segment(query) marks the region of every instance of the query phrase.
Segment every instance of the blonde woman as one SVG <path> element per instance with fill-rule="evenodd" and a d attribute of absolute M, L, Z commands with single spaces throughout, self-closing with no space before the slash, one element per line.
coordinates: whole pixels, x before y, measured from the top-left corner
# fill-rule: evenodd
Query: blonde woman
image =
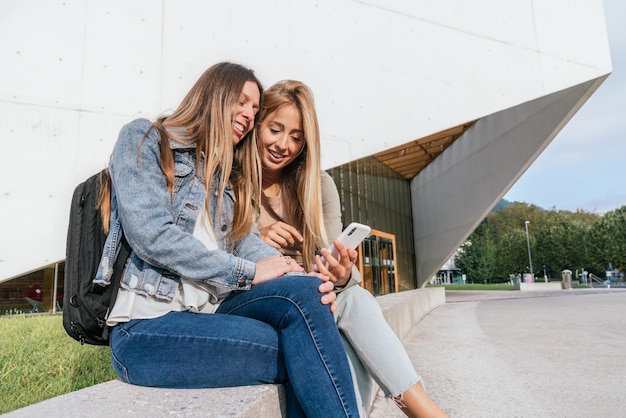
<path fill-rule="evenodd" d="M 257 142 L 262 165 L 262 185 L 261 216 L 258 224 L 263 240 L 283 254 L 294 258 L 308 270 L 316 270 L 330 277 L 339 293 L 334 314 L 356 373 L 359 389 L 362 415 L 367 415 L 371 398 L 369 378 L 373 378 L 383 390 L 387 397 L 391 397 L 408 417 L 445 417 L 446 415 L 425 392 L 404 348 L 385 320 L 377 302 L 369 292 L 357 285 L 362 280 L 354 264 L 357 257 L 356 251 L 346 248 L 338 241 L 333 242 L 339 250 L 339 258 L 335 259 L 326 249 L 330 244 L 328 237 L 337 238 L 342 228 L 339 197 L 334 183 L 328 174 L 320 170 L 320 148 L 319 129 L 311 90 L 299 81 L 286 80 L 277 83 L 266 90 L 261 117 L 257 125 Z M 321 259 L 322 255 L 328 263 L 327 269 Z"/>
<path fill-rule="evenodd" d="M 262 100 L 263 88 L 252 71 L 235 63 L 219 63 L 209 68 L 198 80 L 174 112 L 154 120 L 138 119 L 123 126 L 110 161 L 110 229 L 96 283 L 108 284 L 115 253 L 123 234 L 132 249 L 114 307 L 107 320 L 113 366 L 120 379 L 130 384 L 174 388 L 222 387 L 273 383 L 285 383 L 288 416 L 355 417 L 358 413 L 348 361 L 329 306 L 335 299 L 332 283 L 322 274 L 302 275 L 303 269 L 260 240 L 253 223 L 258 209 L 261 173 L 256 146 L 250 138 Z"/>

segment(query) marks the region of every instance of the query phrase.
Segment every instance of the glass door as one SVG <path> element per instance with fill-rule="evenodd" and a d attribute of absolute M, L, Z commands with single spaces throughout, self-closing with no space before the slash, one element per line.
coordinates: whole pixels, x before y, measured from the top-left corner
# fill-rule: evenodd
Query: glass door
<path fill-rule="evenodd" d="M 395 236 L 380 231 L 372 230 L 371 234 L 362 243 L 360 260 L 360 268 L 363 278 L 363 286 L 375 296 L 397 292 L 398 290 L 398 283 L 395 268 L 396 253 L 395 248 Z"/>

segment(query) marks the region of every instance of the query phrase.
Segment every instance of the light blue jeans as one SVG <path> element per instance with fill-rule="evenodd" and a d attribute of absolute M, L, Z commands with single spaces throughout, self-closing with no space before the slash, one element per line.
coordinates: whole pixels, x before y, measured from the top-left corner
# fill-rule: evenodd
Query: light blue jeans
<path fill-rule="evenodd" d="M 289 417 L 358 417 L 358 410 L 349 365 L 341 339 L 328 305 L 322 305 L 317 288 L 322 281 L 312 276 L 288 276 L 254 286 L 250 290 L 237 292 L 224 300 L 215 314 L 196 314 L 189 312 L 172 312 L 160 318 L 133 321 L 115 326 L 111 332 L 110 344 L 114 368 L 121 380 L 129 383 L 146 386 L 185 388 L 241 386 L 269 383 L 285 383 Z"/>
<path fill-rule="evenodd" d="M 341 331 L 354 375 L 359 397 L 358 401 L 363 415 L 366 415 L 373 397 L 371 379 L 375 381 L 384 392 L 386 397 L 396 397 L 422 379 L 415 370 L 406 351 L 398 338 L 389 326 L 384 317 L 378 303 L 371 293 L 358 285 L 354 285 L 339 293 L 337 299 L 337 309 L 334 314 L 338 327 Z"/>

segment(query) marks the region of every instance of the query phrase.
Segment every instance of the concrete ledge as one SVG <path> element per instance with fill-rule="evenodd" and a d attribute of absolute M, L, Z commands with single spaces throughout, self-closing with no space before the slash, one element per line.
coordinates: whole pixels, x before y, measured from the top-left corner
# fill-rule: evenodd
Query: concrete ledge
<path fill-rule="evenodd" d="M 413 327 L 432 310 L 446 302 L 445 287 L 431 287 L 427 288 L 405 291 L 397 293 L 380 296 L 376 298 L 380 305 L 386 320 L 399 339 L 403 340 Z"/>
<path fill-rule="evenodd" d="M 562 290 L 562 282 L 544 282 L 522 283 L 515 283 L 515 290 L 528 291 L 537 291 L 558 290 Z"/>
<path fill-rule="evenodd" d="M 419 289 L 407 291 L 381 296 L 376 298 L 380 305 L 386 320 L 392 329 L 401 341 L 405 339 L 414 326 L 423 318 L 434 309 L 446 302 L 445 287 L 431 287 L 429 288 Z M 385 395 L 376 382 L 372 382 L 372 397 L 370 400 L 370 412 L 373 407 L 381 410 L 387 408 L 385 400 Z M 400 417 L 403 414 L 394 408 Z"/>
<path fill-rule="evenodd" d="M 41 416 L 52 418 L 80 417 L 91 418 L 132 416 L 133 417 L 233 417 L 250 418 L 286 416 L 284 405 L 284 395 L 281 385 L 266 385 L 211 389 L 173 389 L 153 388 L 130 385 L 117 380 L 113 380 L 50 399 L 3 415 L 3 417 L 14 418 Z"/>
<path fill-rule="evenodd" d="M 114 380 L 50 399 L 3 415 L 8 418 L 17 418 L 37 416 L 44 416 L 52 418 L 79 417 L 92 418 L 105 416 L 110 417 L 132 416 L 137 417 L 229 417 L 249 418 L 270 417 L 286 417 L 284 396 L 282 385 L 264 385 L 211 389 L 171 389 L 140 387 Z M 401 341 L 417 323 L 433 309 L 445 302 L 445 291 L 443 287 L 412 290 L 383 296 L 377 298 L 386 319 Z"/>

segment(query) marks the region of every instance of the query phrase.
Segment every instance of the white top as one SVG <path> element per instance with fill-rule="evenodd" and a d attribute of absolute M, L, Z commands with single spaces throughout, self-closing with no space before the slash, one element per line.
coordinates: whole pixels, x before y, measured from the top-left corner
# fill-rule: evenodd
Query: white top
<path fill-rule="evenodd" d="M 223 299 L 231 293 L 230 289 L 220 288 L 201 282 L 181 278 L 181 282 L 172 301 L 170 302 L 159 300 L 151 297 L 147 297 L 120 287 L 114 306 L 107 319 L 107 325 L 113 326 L 121 322 L 127 322 L 133 319 L 147 319 L 159 317 L 173 311 L 190 311 L 200 313 L 214 313 L 219 305 L 219 301 Z M 193 236 L 200 240 L 209 250 L 219 249 L 209 223 L 207 214 L 203 207 L 194 228 Z"/>

